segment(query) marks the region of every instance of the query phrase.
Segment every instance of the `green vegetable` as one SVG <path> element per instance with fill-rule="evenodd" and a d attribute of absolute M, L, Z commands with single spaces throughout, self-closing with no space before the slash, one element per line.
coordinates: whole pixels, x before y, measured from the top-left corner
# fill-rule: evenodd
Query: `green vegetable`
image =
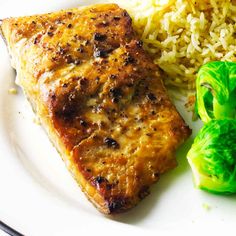
<path fill-rule="evenodd" d="M 198 73 L 196 84 L 197 94 L 196 107 L 196 111 L 199 115 L 203 122 L 207 122 L 213 119 L 236 119 L 236 63 L 232 62 L 224 62 L 218 61 L 216 62 L 211 62 L 206 64 L 201 67 Z"/>
<path fill-rule="evenodd" d="M 197 187 L 216 193 L 236 193 L 236 63 L 232 62 L 212 62 L 204 65 L 200 68 L 196 82 L 197 92 L 195 108 L 200 117 L 205 124 L 197 136 L 187 156 L 189 162 L 193 171 L 194 181 Z"/>
<path fill-rule="evenodd" d="M 191 166 L 193 173 L 195 185 L 200 188 L 207 190 L 211 192 L 220 193 L 236 193 L 236 120 L 230 119 L 229 120 L 225 119 L 226 120 L 213 120 L 205 124 L 198 134 L 190 150 L 187 155 L 187 158 Z"/>

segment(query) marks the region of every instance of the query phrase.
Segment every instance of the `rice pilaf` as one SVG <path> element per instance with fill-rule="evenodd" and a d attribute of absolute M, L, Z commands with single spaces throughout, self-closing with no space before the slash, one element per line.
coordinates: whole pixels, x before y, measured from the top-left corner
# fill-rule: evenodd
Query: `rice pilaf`
<path fill-rule="evenodd" d="M 132 18 L 134 27 L 140 36 L 144 44 L 145 49 L 153 55 L 154 61 L 164 72 L 164 81 L 167 86 L 178 88 L 183 91 L 195 89 L 195 84 L 196 74 L 200 66 L 210 61 L 222 60 L 223 61 L 236 61 L 236 0 L 200 0 L 196 1 L 190 0 L 121 0 L 114 0 L 128 11 Z"/>

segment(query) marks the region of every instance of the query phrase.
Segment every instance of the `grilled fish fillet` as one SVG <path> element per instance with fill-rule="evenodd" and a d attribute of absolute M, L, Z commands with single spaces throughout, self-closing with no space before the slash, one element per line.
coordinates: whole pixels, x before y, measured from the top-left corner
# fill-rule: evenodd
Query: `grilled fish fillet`
<path fill-rule="evenodd" d="M 34 110 L 40 119 L 50 138 L 61 155 L 67 167 L 90 201 L 103 213 L 110 214 L 122 212 L 133 207 L 148 194 L 150 185 L 158 180 L 160 175 L 176 166 L 175 151 L 190 135 L 191 131 L 179 114 L 169 99 L 161 79 L 158 69 L 143 49 L 142 44 L 137 38 L 133 30 L 131 19 L 126 11 L 113 4 L 100 4 L 87 7 L 71 9 L 48 14 L 6 19 L 2 22 L 2 33 L 7 43 L 12 60 L 12 66 L 17 70 L 17 83 L 22 87 Z"/>

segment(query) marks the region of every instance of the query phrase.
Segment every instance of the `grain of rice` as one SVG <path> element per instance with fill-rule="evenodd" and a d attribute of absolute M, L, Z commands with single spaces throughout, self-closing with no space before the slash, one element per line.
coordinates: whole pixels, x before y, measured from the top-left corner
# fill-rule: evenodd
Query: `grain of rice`
<path fill-rule="evenodd" d="M 11 94 L 15 95 L 19 92 L 15 89 L 17 88 L 10 88 L 9 90 L 8 88 L 8 93 Z"/>

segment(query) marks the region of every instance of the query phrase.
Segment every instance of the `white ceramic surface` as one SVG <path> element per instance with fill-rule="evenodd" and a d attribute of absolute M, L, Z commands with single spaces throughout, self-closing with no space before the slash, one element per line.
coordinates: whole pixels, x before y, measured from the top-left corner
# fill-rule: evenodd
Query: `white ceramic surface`
<path fill-rule="evenodd" d="M 134 209 L 124 214 L 111 218 L 102 215 L 89 203 L 68 172 L 58 154 L 51 144 L 41 127 L 34 122 L 35 117 L 20 88 L 14 84 L 15 72 L 11 67 L 8 54 L 4 43 L 0 39 L 0 219 L 26 235 L 81 235 L 82 232 L 90 234 L 95 233 L 106 235 L 122 233 L 124 235 L 150 233 L 161 233 L 161 235 L 182 233 L 182 235 L 200 233 L 227 232 L 234 228 L 236 220 L 236 196 L 217 196 L 198 190 L 193 187 L 191 172 L 186 160 L 186 153 L 192 142 L 192 137 L 178 152 L 178 158 L 179 166 L 174 170 L 164 175 L 159 182 L 152 187 L 151 194 Z M 0 19 L 11 16 L 27 15 L 53 11 L 60 9 L 74 7 L 81 5 L 98 2 L 99 1 L 82 1 L 70 0 L 39 1 L 23 0 L 19 1 L 9 0 L 0 0 Z M 192 123 L 191 114 L 186 112 L 182 103 L 177 102 L 178 109 L 192 129 L 194 136 L 201 126 L 200 122 Z M 13 87 L 17 88 L 18 95 L 9 94 L 8 90 Z M 208 211 L 204 205 L 209 205 Z"/>

